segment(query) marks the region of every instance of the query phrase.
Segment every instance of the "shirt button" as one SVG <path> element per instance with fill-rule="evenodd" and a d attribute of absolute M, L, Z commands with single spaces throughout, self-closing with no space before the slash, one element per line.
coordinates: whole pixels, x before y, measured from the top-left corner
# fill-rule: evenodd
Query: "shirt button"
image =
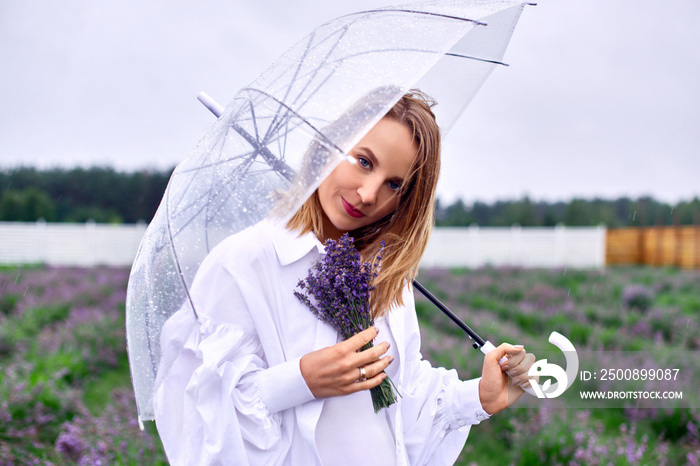
<path fill-rule="evenodd" d="M 465 421 L 460 419 L 458 422 L 459 425 L 461 426 L 465 426 L 466 424 L 466 422 Z"/>

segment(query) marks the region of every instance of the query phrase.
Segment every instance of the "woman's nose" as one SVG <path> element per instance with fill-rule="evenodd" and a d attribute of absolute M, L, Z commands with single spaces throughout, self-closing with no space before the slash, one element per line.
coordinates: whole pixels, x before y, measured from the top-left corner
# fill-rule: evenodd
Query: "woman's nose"
<path fill-rule="evenodd" d="M 358 187 L 357 192 L 361 199 L 362 203 L 368 205 L 372 205 L 376 203 L 380 188 L 381 184 L 375 180 L 371 179 L 367 179 L 362 185 Z"/>

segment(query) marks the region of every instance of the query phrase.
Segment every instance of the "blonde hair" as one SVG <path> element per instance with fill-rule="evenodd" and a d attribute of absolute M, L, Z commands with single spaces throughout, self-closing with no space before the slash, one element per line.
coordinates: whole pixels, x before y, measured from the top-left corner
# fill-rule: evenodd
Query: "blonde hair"
<path fill-rule="evenodd" d="M 397 210 L 374 223 L 350 232 L 364 261 L 374 262 L 384 241 L 380 271 L 373 284 L 375 288 L 371 293 L 370 304 L 374 318 L 384 315 L 393 304 L 403 304 L 402 289 L 415 278 L 420 260 L 425 250 L 434 222 L 435 193 L 440 167 L 440 132 L 431 108 L 435 103 L 419 90 L 410 90 L 383 116 L 408 127 L 418 152 L 399 193 L 400 201 Z M 323 210 L 316 190 L 287 223 L 287 227 L 305 233 L 312 232 L 323 239 Z"/>

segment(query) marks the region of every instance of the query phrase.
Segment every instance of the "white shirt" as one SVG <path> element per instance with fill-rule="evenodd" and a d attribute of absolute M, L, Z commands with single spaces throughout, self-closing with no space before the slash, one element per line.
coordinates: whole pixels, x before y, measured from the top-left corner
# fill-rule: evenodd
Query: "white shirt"
<path fill-rule="evenodd" d="M 316 448 L 324 466 L 348 465 L 385 466 L 396 464 L 395 438 L 388 410 L 384 409 L 375 414 L 369 390 L 364 390 L 347 396 L 326 398 L 316 429 Z M 380 331 L 375 343 L 387 342 L 391 345 L 384 356 L 398 357 L 396 345 L 385 318 L 377 318 L 374 326 Z M 394 380 L 398 378 L 398 373 L 393 362 L 385 371 Z M 341 341 L 340 335 L 337 341 Z"/>
<path fill-rule="evenodd" d="M 323 246 L 312 233 L 301 236 L 265 221 L 223 241 L 202 261 L 190 293 L 200 321 L 186 305 L 165 323 L 161 337 L 162 360 L 153 402 L 157 427 L 170 463 L 176 465 L 229 464 L 252 465 L 322 465 L 319 449 L 328 463 L 352 464 L 343 453 L 357 448 L 368 465 L 374 452 L 361 443 L 366 441 L 347 415 L 364 396 L 369 410 L 373 411 L 367 390 L 352 398 L 315 399 L 301 375 L 299 360 L 307 353 L 337 343 L 338 332 L 319 320 L 292 294 L 299 280 L 306 277 L 312 264 L 323 256 Z M 403 293 L 404 306 L 392 308 L 385 319 L 377 319 L 380 332 L 375 342 L 391 341 L 395 359 L 387 370 L 401 395 L 398 402 L 376 415 L 376 427 L 390 445 L 395 464 L 453 464 L 466 441 L 471 426 L 489 417 L 478 400 L 478 379 L 461 382 L 455 371 L 432 367 L 420 355 L 420 336 L 412 293 L 407 286 Z M 334 437 L 338 439 L 338 448 L 328 448 Z M 323 432 L 317 437 L 317 427 L 321 421 Z"/>

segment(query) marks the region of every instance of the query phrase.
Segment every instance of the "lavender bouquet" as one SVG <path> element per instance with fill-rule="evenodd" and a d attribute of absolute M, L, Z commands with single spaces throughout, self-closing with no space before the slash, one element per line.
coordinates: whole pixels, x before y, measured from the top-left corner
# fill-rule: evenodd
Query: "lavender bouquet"
<path fill-rule="evenodd" d="M 369 294 L 372 289 L 372 281 L 377 275 L 381 259 L 380 255 L 374 264 L 363 262 L 353 243 L 353 238 L 346 233 L 337 241 L 330 239 L 326 241 L 326 255 L 322 260 L 314 264 L 305 280 L 299 280 L 298 287 L 301 291 L 294 290 L 295 296 L 303 303 L 322 321 L 330 325 L 337 330 L 343 339 L 347 339 L 373 325 L 369 303 Z M 395 386 L 388 376 L 380 384 L 370 390 L 375 413 L 382 408 L 387 407 L 396 402 Z M 373 347 L 373 342 L 369 341 L 361 350 Z"/>

